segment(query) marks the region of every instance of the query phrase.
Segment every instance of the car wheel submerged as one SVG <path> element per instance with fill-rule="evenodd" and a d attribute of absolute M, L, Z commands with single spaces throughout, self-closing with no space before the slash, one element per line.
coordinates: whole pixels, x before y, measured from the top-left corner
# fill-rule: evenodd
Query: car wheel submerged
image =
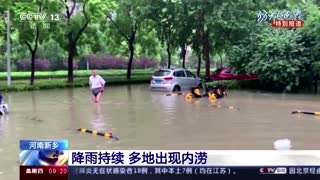
<path fill-rule="evenodd" d="M 176 85 L 175 87 L 174 85 L 173 92 L 177 92 L 182 90 L 181 89 L 180 86 Z"/>

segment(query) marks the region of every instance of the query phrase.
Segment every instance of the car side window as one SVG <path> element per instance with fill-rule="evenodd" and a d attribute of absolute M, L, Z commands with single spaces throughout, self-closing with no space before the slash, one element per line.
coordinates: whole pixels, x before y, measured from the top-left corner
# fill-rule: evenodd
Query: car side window
<path fill-rule="evenodd" d="M 184 71 L 176 71 L 175 73 L 174 71 L 174 76 L 177 77 L 185 77 L 185 75 Z"/>
<path fill-rule="evenodd" d="M 193 73 L 189 71 L 185 71 L 187 75 L 187 77 L 189 77 L 196 78 L 196 77 Z"/>

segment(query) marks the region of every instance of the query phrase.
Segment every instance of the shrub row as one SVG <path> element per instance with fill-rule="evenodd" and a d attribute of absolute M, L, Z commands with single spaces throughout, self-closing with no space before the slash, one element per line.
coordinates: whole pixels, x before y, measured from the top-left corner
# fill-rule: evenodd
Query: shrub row
<path fill-rule="evenodd" d="M 36 59 L 35 62 L 35 70 L 38 71 L 45 71 L 50 69 L 50 63 L 48 59 Z M 21 59 L 23 60 L 19 60 L 16 62 L 17 70 L 20 71 L 27 71 L 31 70 L 31 60 L 29 59 Z"/>
<path fill-rule="evenodd" d="M 105 56 L 87 55 L 82 58 L 81 59 L 79 63 L 79 68 L 82 69 L 86 69 L 87 67 L 87 63 L 89 64 L 89 68 L 92 69 L 126 69 L 128 64 L 128 60 L 122 57 L 120 57 L 107 55 Z M 132 66 L 133 69 L 135 69 L 156 68 L 158 66 L 158 62 L 155 60 L 151 58 L 143 56 L 144 57 L 135 58 L 133 59 Z"/>
<path fill-rule="evenodd" d="M 68 73 L 67 72 L 67 71 L 40 71 L 36 72 L 35 73 L 35 79 L 57 79 L 66 78 Z M 112 77 L 115 76 L 126 76 L 126 70 L 98 70 L 98 74 L 104 76 Z M 22 80 L 29 79 L 30 77 L 31 72 L 12 72 L 11 75 L 12 80 Z M 133 70 L 132 73 L 133 76 L 138 76 L 145 75 L 151 76 L 154 71 L 155 70 L 147 69 L 143 69 L 139 70 Z M 91 75 L 91 71 L 83 70 L 75 70 L 74 73 L 74 77 L 77 78 L 84 77 L 82 78 L 87 78 Z M 0 80 L 6 80 L 7 76 L 6 72 L 0 72 Z"/>
<path fill-rule="evenodd" d="M 92 69 L 126 69 L 128 62 L 126 58 L 108 55 L 104 56 L 89 55 L 85 55 L 80 61 L 74 61 L 73 68 L 74 70 L 81 69 L 87 69 L 87 63 L 89 64 L 89 68 Z M 134 69 L 155 68 L 158 66 L 158 62 L 155 60 L 151 58 L 147 57 L 140 57 L 138 58 L 134 58 L 132 64 L 132 68 Z M 51 61 L 47 59 L 36 59 L 35 62 L 35 70 L 38 71 L 45 71 L 52 70 L 51 63 L 50 64 Z M 30 71 L 31 69 L 31 60 L 29 59 L 22 59 L 15 62 L 18 71 Z M 63 63 L 64 69 L 67 69 L 68 65 L 66 61 L 64 62 Z"/>

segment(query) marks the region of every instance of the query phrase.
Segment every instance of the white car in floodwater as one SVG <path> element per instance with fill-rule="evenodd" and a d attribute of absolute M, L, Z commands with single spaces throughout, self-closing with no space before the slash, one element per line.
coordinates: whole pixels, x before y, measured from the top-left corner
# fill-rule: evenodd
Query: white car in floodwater
<path fill-rule="evenodd" d="M 150 86 L 151 90 L 157 90 L 174 91 L 178 91 L 189 90 L 193 87 L 195 87 L 201 85 L 202 80 L 190 71 L 186 69 L 180 68 L 177 68 L 173 69 L 163 69 L 156 71 L 153 75 L 151 79 Z"/>

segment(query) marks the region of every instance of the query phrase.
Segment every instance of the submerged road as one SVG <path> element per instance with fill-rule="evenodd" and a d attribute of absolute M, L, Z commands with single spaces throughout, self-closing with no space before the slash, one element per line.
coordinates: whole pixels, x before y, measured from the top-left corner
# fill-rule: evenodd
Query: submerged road
<path fill-rule="evenodd" d="M 11 112 L 9 116 L 0 116 L 0 155 L 1 159 L 0 172 L 0 179 L 13 180 L 18 180 L 18 169 L 19 139 L 68 139 L 70 149 L 206 149 L 211 150 L 230 149 L 273 149 L 273 142 L 278 139 L 288 138 L 292 141 L 293 149 L 308 149 L 313 150 L 320 149 L 319 136 L 320 116 L 315 116 L 290 113 L 295 110 L 320 111 L 320 96 L 306 95 L 261 93 L 242 91 L 228 91 L 228 98 L 211 102 L 206 99 L 188 101 L 182 96 L 167 96 L 162 92 L 150 92 L 147 85 L 135 85 L 133 86 L 118 86 L 106 87 L 100 104 L 91 104 L 89 88 L 24 92 L 4 94 L 4 100 L 9 104 Z M 80 128 L 105 132 L 111 132 L 118 137 L 119 141 L 76 131 Z M 234 106 L 234 109 L 217 107 Z"/>

